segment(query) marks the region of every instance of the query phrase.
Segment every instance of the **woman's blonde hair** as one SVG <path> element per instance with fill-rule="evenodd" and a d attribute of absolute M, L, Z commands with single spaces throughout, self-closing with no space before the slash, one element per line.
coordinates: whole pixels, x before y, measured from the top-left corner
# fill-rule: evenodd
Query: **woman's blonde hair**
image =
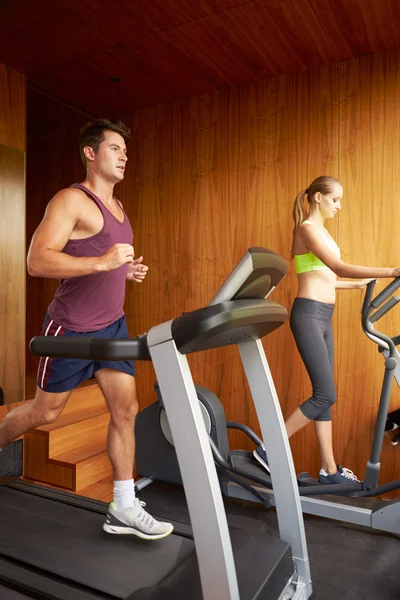
<path fill-rule="evenodd" d="M 295 235 L 299 227 L 306 217 L 309 210 L 305 204 L 305 200 L 306 196 L 309 206 L 314 200 L 314 195 L 318 192 L 324 195 L 333 192 L 333 184 L 341 184 L 338 180 L 330 176 L 320 176 L 311 183 L 308 188 L 300 192 L 297 196 L 294 203 L 293 209 L 294 229 L 293 227 L 292 256 L 294 255 L 293 251 Z"/>

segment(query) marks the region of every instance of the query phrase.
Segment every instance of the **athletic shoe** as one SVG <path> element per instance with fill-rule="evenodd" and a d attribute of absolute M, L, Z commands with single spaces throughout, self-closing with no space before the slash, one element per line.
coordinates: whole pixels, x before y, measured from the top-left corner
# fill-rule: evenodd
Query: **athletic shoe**
<path fill-rule="evenodd" d="M 359 481 L 355 474 L 350 470 L 339 465 L 336 473 L 332 474 L 328 474 L 325 470 L 321 469 L 318 478 L 318 482 L 322 484 L 340 484 L 352 482 L 358 483 Z"/>
<path fill-rule="evenodd" d="M 160 522 L 153 518 L 144 508 L 146 504 L 135 497 L 134 506 L 122 511 L 118 511 L 113 501 L 109 506 L 107 515 L 103 528 L 107 533 L 116 534 L 132 534 L 147 540 L 159 540 L 171 534 L 174 528 L 172 524 L 164 522 Z"/>
<path fill-rule="evenodd" d="M 266 471 L 270 474 L 270 469 L 268 464 L 267 455 L 266 453 L 264 444 L 262 444 L 256 448 L 253 452 L 253 455 L 258 462 L 263 466 Z"/>

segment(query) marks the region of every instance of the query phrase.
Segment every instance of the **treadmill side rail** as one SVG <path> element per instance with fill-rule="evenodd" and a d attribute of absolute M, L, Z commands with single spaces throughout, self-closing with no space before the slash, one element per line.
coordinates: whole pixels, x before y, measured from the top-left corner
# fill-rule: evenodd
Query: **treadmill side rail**
<path fill-rule="evenodd" d="M 255 407 L 270 466 L 280 535 L 281 538 L 292 546 L 293 558 L 297 572 L 306 589 L 307 599 L 312 595 L 311 577 L 304 525 L 299 493 L 292 455 L 280 405 L 273 380 L 261 340 L 251 340 L 238 344 L 243 366 L 245 370 Z"/>
<path fill-rule="evenodd" d="M 239 590 L 228 526 L 219 483 L 213 458 L 194 384 L 186 356 L 180 354 L 171 338 L 171 321 L 151 329 L 148 335 L 148 344 L 176 449 L 192 526 L 196 548 L 204 600 L 239 600 Z"/>

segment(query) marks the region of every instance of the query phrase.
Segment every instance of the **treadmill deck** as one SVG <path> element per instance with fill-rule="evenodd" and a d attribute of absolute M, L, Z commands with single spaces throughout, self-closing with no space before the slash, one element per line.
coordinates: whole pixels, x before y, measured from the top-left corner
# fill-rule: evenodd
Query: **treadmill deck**
<path fill-rule="evenodd" d="M 172 589 L 175 599 L 196 600 L 202 598 L 196 554 L 190 526 L 186 523 L 174 522 L 175 533 L 162 540 L 154 541 L 143 540 L 133 535 L 109 535 L 102 530 L 107 504 L 38 486 L 19 482 L 8 486 L 0 486 L 0 582 L 11 586 L 14 579 L 19 583 L 15 585 L 17 591 L 27 594 L 37 587 L 42 588 L 42 597 L 70 598 L 86 600 L 97 598 L 123 600 L 169 598 Z M 263 594 L 256 597 L 267 600 L 279 597 L 278 590 L 282 591 L 292 572 L 292 560 L 289 546 L 280 540 L 267 534 L 259 523 L 246 518 L 229 519 L 231 537 L 238 574 L 241 599 L 254 598 L 257 590 L 265 589 Z"/>

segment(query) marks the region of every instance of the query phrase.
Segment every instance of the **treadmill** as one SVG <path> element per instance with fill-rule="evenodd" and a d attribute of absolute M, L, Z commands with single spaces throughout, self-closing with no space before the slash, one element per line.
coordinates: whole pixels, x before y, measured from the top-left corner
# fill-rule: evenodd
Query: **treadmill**
<path fill-rule="evenodd" d="M 251 248 L 246 253 L 209 306 L 183 315 L 151 329 L 149 333 L 133 339 L 108 340 L 92 338 L 50 338 L 40 335 L 31 341 L 31 351 L 37 355 L 114 360 L 152 360 L 162 395 L 179 462 L 191 523 L 174 521 L 174 534 L 160 541 L 145 541 L 130 535 L 108 535 L 101 529 L 108 505 L 69 493 L 19 481 L 4 481 L 0 488 L 0 585 L 25 597 L 41 599 L 113 600 L 308 600 L 313 596 L 303 521 L 295 472 L 278 399 L 260 339 L 283 324 L 287 318 L 286 308 L 264 299 L 266 289 L 271 291 L 271 276 L 278 280 L 287 272 L 287 262 L 281 257 L 263 248 Z M 210 445 L 186 354 L 237 343 L 255 403 L 263 436 L 266 440 L 272 473 L 280 471 L 274 487 L 280 537 L 268 535 L 262 522 L 246 517 L 226 515 Z M 232 301 L 232 278 L 242 282 Z M 286 460 L 278 459 L 278 453 L 284 453 Z"/>

